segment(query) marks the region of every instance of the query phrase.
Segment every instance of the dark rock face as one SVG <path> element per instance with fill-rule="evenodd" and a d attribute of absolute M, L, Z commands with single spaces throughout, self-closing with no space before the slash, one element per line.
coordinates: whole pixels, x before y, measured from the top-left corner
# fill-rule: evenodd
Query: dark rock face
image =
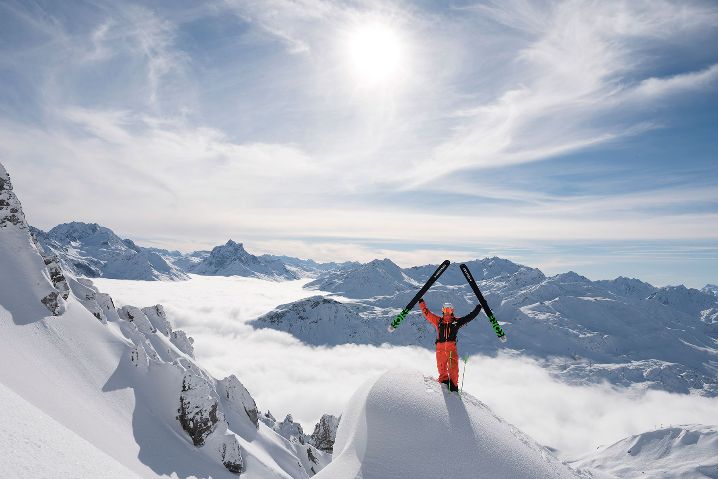
<path fill-rule="evenodd" d="M 258 417 L 259 415 L 256 403 L 251 395 L 248 391 L 235 375 L 232 375 L 218 382 L 218 388 L 221 394 L 222 389 L 226 399 L 226 406 L 239 411 L 243 410 L 256 429 L 258 426 Z"/>
<path fill-rule="evenodd" d="M 220 419 L 218 413 L 218 402 L 212 393 L 212 388 L 206 380 L 189 372 L 183 379 L 182 390 L 180 397 L 180 405 L 177 418 L 185 431 L 190 435 L 195 446 L 203 446 L 206 438 L 213 432 Z"/>
<path fill-rule="evenodd" d="M 0 227 L 4 227 L 8 225 L 13 225 L 23 229 L 27 229 L 27 225 L 19 201 L 13 191 L 12 185 L 9 175 L 0 164 Z"/>
<path fill-rule="evenodd" d="M 245 471 L 245 467 L 239 444 L 238 443 L 236 437 L 232 436 L 232 440 L 222 443 L 220 450 L 221 459 L 224 466 L 231 472 L 236 474 L 240 474 Z"/>
<path fill-rule="evenodd" d="M 58 292 L 52 292 L 40 300 L 43 304 L 49 309 L 52 314 L 56 316 L 61 315 L 64 310 L 60 301 Z"/>
<path fill-rule="evenodd" d="M 311 436 L 311 441 L 314 446 L 323 451 L 331 453 L 333 450 L 333 446 L 336 438 L 336 434 L 339 422 L 339 418 L 332 415 L 325 414 L 316 425 L 314 431 Z"/>

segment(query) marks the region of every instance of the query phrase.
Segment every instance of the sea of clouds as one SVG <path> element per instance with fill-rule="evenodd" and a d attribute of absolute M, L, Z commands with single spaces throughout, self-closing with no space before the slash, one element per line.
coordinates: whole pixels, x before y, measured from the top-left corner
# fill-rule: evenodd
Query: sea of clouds
<path fill-rule="evenodd" d="M 360 385 L 392 368 L 413 368 L 432 376 L 436 374 L 434 352 L 420 347 L 377 346 L 348 344 L 332 347 L 317 347 L 305 345 L 289 334 L 269 329 L 255 329 L 246 322 L 279 306 L 318 293 L 301 288 L 308 281 L 271 282 L 252 278 L 192 276 L 191 281 L 157 282 L 99 279 L 93 280 L 101 291 L 110 293 L 118 305 L 129 304 L 140 306 L 163 304 L 174 327 L 183 329 L 195 339 L 195 351 L 198 362 L 218 378 L 235 373 L 253 395 L 262 411 L 270 410 L 279 420 L 289 413 L 309 432 L 322 413 L 341 414 L 343 406 Z M 496 357 L 472 356 L 462 368 L 464 389 L 491 407 L 493 411 L 543 444 L 555 448 L 561 458 L 574 458 L 630 435 L 669 425 L 697 423 L 718 425 L 718 399 L 676 394 L 636 388 L 617 388 L 607 384 L 581 386 L 565 384 L 554 378 L 533 359 L 516 354 L 503 354 Z M 480 322 L 469 327 L 484 327 Z"/>

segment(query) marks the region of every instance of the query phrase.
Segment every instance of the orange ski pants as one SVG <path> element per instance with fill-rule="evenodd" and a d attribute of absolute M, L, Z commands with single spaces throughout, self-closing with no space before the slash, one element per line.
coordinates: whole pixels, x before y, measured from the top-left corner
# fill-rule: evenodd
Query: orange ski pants
<path fill-rule="evenodd" d="M 456 342 L 451 341 L 445 342 L 436 343 L 436 355 L 437 367 L 439 375 L 438 380 L 440 382 L 446 381 L 448 378 L 454 385 L 458 385 L 459 373 L 459 358 L 457 350 Z"/>

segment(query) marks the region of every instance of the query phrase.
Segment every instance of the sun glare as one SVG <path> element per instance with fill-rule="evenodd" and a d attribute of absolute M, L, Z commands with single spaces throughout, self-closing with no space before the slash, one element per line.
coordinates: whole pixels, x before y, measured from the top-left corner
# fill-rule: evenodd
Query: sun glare
<path fill-rule="evenodd" d="M 397 32 L 387 25 L 375 23 L 361 26 L 352 31 L 348 38 L 348 58 L 353 75 L 357 81 L 368 86 L 382 85 L 396 80 L 401 69 L 403 57 L 403 47 L 401 39 Z"/>

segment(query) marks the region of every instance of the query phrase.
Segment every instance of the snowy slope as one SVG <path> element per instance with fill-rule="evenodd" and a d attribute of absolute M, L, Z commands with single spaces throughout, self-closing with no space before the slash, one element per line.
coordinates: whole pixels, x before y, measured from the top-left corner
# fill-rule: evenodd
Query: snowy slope
<path fill-rule="evenodd" d="M 702 292 L 712 294 L 718 296 L 718 285 L 712 284 L 708 284 L 701 289 Z"/>
<path fill-rule="evenodd" d="M 323 479 L 404 479 L 435 479 L 441 477 L 456 479 L 577 478 L 578 474 L 552 456 L 550 452 L 492 413 L 487 406 L 466 393 L 460 398 L 435 381 L 415 371 L 393 370 L 366 384 L 356 392 L 345 408 L 337 434 L 334 459 L 316 478 Z"/>
<path fill-rule="evenodd" d="M 607 478 L 632 479 L 636 478 L 657 477 L 668 479 L 695 479 L 718 478 L 718 428 L 713 426 L 687 425 L 664 428 L 629 437 L 572 462 L 573 466 L 596 473 L 605 473 Z"/>
<path fill-rule="evenodd" d="M 4 169 L 0 166 L 0 327 L 0 394 L 18 408 L 1 413 L 0 436 L 13 439 L 0 449 L 0 465 L 11 465 L 20 477 L 81 477 L 85 466 L 97 465 L 89 478 L 107 470 L 108 477 L 154 477 L 161 476 L 230 478 L 241 472 L 246 478 L 307 478 L 328 461 L 326 453 L 308 444 L 296 445 L 257 421 L 257 405 L 236 376 L 216 380 L 193 360 L 191 340 L 182 331 L 175 331 L 160 305 L 141 308 L 126 305 L 118 310 L 109 296 L 98 291 L 90 281 L 62 276 L 51 259 L 43 258 L 33 242 L 21 208 Z M 73 464 L 67 455 L 71 445 L 87 455 L 87 465 Z M 63 476 L 53 463 L 69 472 Z"/>
<path fill-rule="evenodd" d="M 235 275 L 249 277 L 255 277 L 267 279 L 299 279 L 298 275 L 290 271 L 280 260 L 258 257 L 247 252 L 241 243 L 237 243 L 230 239 L 226 244 L 213 248 L 209 255 L 204 259 L 190 268 L 189 272 L 204 275 L 230 276 Z"/>
<path fill-rule="evenodd" d="M 19 396 L 0 383 L 0 465 L 0 471 L 3 477 L 19 479 L 62 477 L 95 477 L 100 470 L 103 478 L 131 479 L 139 477 L 114 459 Z"/>
<path fill-rule="evenodd" d="M 462 353 L 495 354 L 500 348 L 507 347 L 542 360 L 553 372 L 570 381 L 609 382 L 626 386 L 638 383 L 675 392 L 696 392 L 712 396 L 718 395 L 718 297 L 683 287 L 656 288 L 639 280 L 623 278 L 609 281 L 594 281 L 572 272 L 547 277 L 539 271 L 496 258 L 472 262 L 482 290 L 510 340 L 505 346 L 497 341 L 483 314 L 461 331 L 459 343 Z M 334 345 L 346 343 L 417 345 L 432 348 L 435 333 L 416 308 L 393 335 L 386 334 L 386 324 L 403 308 L 434 269 L 433 265 L 408 269 L 384 268 L 385 262 L 375 262 L 364 267 L 323 275 L 310 285 L 341 294 L 323 300 L 324 310 L 318 310 L 316 300 L 305 299 L 290 305 L 284 305 L 254 321 L 255 327 L 268 327 L 289 332 L 304 342 L 315 345 Z M 437 312 L 445 301 L 454 302 L 458 316 L 468 313 L 477 302 L 461 275 L 462 284 L 456 284 L 458 269 L 453 265 L 425 297 L 429 308 Z M 377 297 L 377 291 L 395 292 Z M 414 277 L 413 281 L 401 281 L 406 277 Z M 331 303 L 332 298 L 345 304 Z M 341 296 L 351 295 L 351 302 Z"/>
<path fill-rule="evenodd" d="M 92 223 L 73 222 L 56 226 L 46 233 L 37 229 L 33 229 L 34 235 L 47 253 L 57 255 L 64 270 L 77 276 L 143 280 L 179 280 L 188 278 L 183 272 L 169 263 L 157 252 L 139 247 L 131 240 L 119 238 L 111 229 Z"/>

